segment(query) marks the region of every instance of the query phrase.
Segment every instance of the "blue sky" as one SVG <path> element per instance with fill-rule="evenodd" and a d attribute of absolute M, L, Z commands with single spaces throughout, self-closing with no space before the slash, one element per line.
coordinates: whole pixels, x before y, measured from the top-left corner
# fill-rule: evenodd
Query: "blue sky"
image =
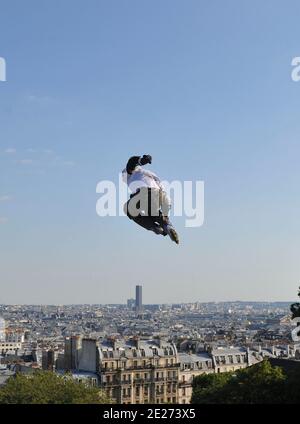
<path fill-rule="evenodd" d="M 291 80 L 291 59 L 300 55 L 299 1 L 206 1 L 202 0 L 128 1 L 12 1 L 1 1 L 0 28 L 0 54 L 7 62 L 7 81 L 0 84 L 0 303 L 122 303 L 134 294 L 134 284 L 143 284 L 145 303 L 235 300 L 294 300 L 299 283 L 300 213 L 299 186 L 300 84 Z M 182 239 L 179 247 L 136 226 L 125 217 L 99 218 L 95 212 L 97 182 L 103 179 L 116 181 L 129 156 L 149 152 L 153 157 L 152 170 L 167 180 L 205 180 L 205 224 L 199 228 L 184 228 L 184 218 L 173 219 Z"/>

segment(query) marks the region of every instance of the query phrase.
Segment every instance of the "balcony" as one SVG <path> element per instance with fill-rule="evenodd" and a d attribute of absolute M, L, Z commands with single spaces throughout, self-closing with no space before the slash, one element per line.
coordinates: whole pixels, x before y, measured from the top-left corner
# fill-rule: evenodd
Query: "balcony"
<path fill-rule="evenodd" d="M 170 377 L 166 377 L 166 381 L 171 382 L 178 382 L 178 376 L 174 376 Z"/>
<path fill-rule="evenodd" d="M 179 387 L 190 387 L 192 386 L 192 382 L 190 381 L 179 381 Z"/>
<path fill-rule="evenodd" d="M 107 387 L 117 386 L 121 383 L 117 381 L 110 381 L 108 382 L 102 382 L 101 381 L 100 386 Z"/>
<path fill-rule="evenodd" d="M 122 394 L 122 398 L 125 399 L 130 399 L 131 398 L 131 394 Z"/>
<path fill-rule="evenodd" d="M 157 377 L 159 378 L 154 378 L 154 381 L 157 382 L 161 382 L 166 381 L 166 377 Z"/>
<path fill-rule="evenodd" d="M 117 372 L 131 370 L 142 370 L 147 369 L 145 370 L 154 369 L 163 369 L 167 368 L 168 369 L 173 368 L 175 369 L 180 367 L 180 363 L 175 363 L 177 364 L 158 365 L 148 364 L 141 366 L 143 365 L 133 366 L 122 366 L 117 368 L 115 367 L 105 367 L 101 366 L 100 369 L 101 372 Z"/>
<path fill-rule="evenodd" d="M 152 378 L 135 378 L 133 382 L 136 384 L 149 383 L 154 380 L 150 379 Z"/>

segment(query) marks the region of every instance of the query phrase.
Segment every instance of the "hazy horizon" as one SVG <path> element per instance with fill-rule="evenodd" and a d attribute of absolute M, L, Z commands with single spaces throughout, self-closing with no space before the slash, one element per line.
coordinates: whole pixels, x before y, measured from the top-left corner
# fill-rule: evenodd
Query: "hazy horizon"
<path fill-rule="evenodd" d="M 286 301 L 266 301 L 268 300 L 263 301 L 243 300 L 244 301 L 238 300 L 230 300 L 226 301 L 207 301 L 199 302 L 201 301 L 189 302 L 185 302 L 159 303 L 155 303 L 143 302 L 143 306 L 154 305 L 166 305 L 187 304 L 191 304 L 195 303 L 206 304 L 212 303 L 216 304 L 229 303 L 254 303 L 271 304 L 278 303 L 289 304 L 294 302 L 294 300 Z M 0 306 L 51 306 L 55 307 L 66 306 L 126 306 L 126 301 L 123 303 L 78 303 L 50 304 L 36 303 L 38 304 L 12 304 L 0 303 Z"/>

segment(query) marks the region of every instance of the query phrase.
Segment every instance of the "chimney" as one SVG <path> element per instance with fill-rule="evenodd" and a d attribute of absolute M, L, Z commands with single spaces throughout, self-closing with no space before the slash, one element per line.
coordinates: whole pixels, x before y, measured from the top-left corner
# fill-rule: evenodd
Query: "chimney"
<path fill-rule="evenodd" d="M 108 336 L 107 339 L 111 344 L 114 350 L 116 349 L 116 344 L 117 340 L 116 336 Z"/>
<path fill-rule="evenodd" d="M 134 343 L 136 348 L 139 349 L 140 347 L 140 340 L 139 336 L 135 335 L 133 338 Z"/>
<path fill-rule="evenodd" d="M 212 350 L 212 346 L 208 344 L 204 344 L 204 348 L 207 353 L 211 354 Z"/>

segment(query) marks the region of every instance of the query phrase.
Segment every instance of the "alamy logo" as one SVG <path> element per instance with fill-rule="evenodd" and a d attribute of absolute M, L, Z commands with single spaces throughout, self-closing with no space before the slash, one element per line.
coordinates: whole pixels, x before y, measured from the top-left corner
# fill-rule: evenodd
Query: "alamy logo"
<path fill-rule="evenodd" d="M 299 342 L 300 340 L 300 317 L 295 317 L 292 321 L 296 326 L 292 331 L 291 336 L 293 341 L 295 342 Z"/>
<path fill-rule="evenodd" d="M 118 188 L 114 181 L 105 180 L 98 183 L 95 192 L 101 195 L 96 204 L 96 212 L 100 217 L 113 216 L 125 216 L 124 207 L 127 203 L 130 193 L 138 193 L 132 200 L 129 206 L 130 215 L 137 216 L 141 214 L 145 216 L 149 215 L 149 209 L 151 216 L 156 216 L 160 207 L 163 212 L 167 215 L 170 209 L 171 215 L 185 217 L 185 227 L 199 227 L 203 225 L 204 221 L 204 181 L 174 181 L 170 182 L 166 181 L 161 182 L 163 189 L 159 191 L 152 190 L 150 198 L 144 195 L 146 187 L 141 187 L 138 191 L 133 181 L 129 188 L 123 183 L 122 174 L 119 174 Z"/>
<path fill-rule="evenodd" d="M 292 60 L 291 65 L 293 68 L 291 75 L 292 80 L 295 82 L 299 82 L 300 80 L 300 57 L 294 57 Z"/>
<path fill-rule="evenodd" d="M 6 80 L 6 62 L 4 58 L 0 57 L 0 82 L 5 82 Z"/>

